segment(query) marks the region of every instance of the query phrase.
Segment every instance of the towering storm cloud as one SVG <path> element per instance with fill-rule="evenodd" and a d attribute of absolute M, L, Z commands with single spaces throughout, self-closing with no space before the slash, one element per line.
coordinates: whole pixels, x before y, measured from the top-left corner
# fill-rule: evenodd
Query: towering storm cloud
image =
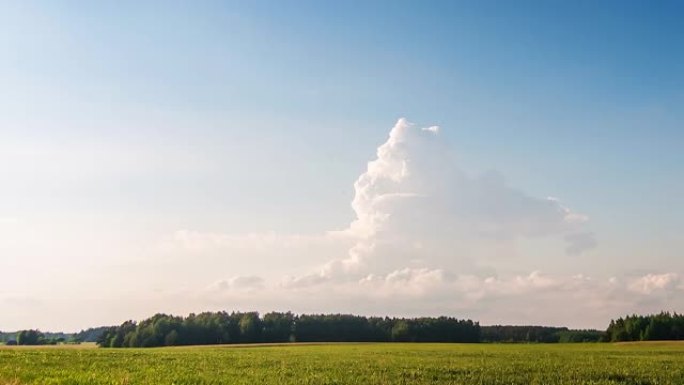
<path fill-rule="evenodd" d="M 554 237 L 564 240 L 568 253 L 579 253 L 595 245 L 594 234 L 583 228 L 589 217 L 566 208 L 556 198 L 535 198 L 508 186 L 503 177 L 495 172 L 477 176 L 470 176 L 458 166 L 453 151 L 440 135 L 440 128 L 435 126 L 421 128 L 410 123 L 405 119 L 399 119 L 390 132 L 388 140 L 377 148 L 377 158 L 369 162 L 366 170 L 354 183 L 355 195 L 351 205 L 357 217 L 346 230 L 337 233 L 357 240 L 345 258 L 331 262 L 321 272 L 322 277 L 337 278 L 341 275 L 357 277 L 364 274 L 394 274 L 405 269 L 442 269 L 455 273 L 468 272 L 470 268 L 491 253 L 507 253 L 500 245 L 527 238 Z"/>

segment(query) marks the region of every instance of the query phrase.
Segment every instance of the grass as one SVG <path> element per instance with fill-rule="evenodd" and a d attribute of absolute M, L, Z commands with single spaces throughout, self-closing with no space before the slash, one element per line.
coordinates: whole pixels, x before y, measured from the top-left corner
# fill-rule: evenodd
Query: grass
<path fill-rule="evenodd" d="M 646 385 L 684 384 L 684 343 L 637 343 L 633 344 L 408 344 L 330 344 L 266 346 L 226 346 L 137 349 L 105 349 L 74 347 L 26 348 L 0 347 L 0 384 L 177 384 L 480 384 L 550 384 L 623 384 Z"/>

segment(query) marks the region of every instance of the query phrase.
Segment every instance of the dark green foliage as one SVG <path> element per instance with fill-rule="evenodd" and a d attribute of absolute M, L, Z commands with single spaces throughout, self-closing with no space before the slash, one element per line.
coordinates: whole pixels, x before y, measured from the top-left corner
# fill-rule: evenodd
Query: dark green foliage
<path fill-rule="evenodd" d="M 263 328 L 262 335 L 264 341 L 281 342 L 288 342 L 294 340 L 294 326 L 295 316 L 290 312 L 285 313 L 272 312 L 264 314 L 262 321 Z"/>
<path fill-rule="evenodd" d="M 478 342 L 480 338 L 480 329 L 479 324 L 469 320 L 458 320 L 450 317 L 406 319 L 368 317 L 340 314 L 318 315 L 294 315 L 290 313 L 268 313 L 261 317 L 255 312 L 242 313 L 206 312 L 199 314 L 191 314 L 185 318 L 161 314 L 157 314 L 138 323 L 129 320 L 118 327 L 107 328 L 97 341 L 98 345 L 104 347 L 139 347 L 247 343 L 263 343 L 296 341 L 301 342 L 381 342 L 388 341 L 437 342 Z"/>
<path fill-rule="evenodd" d="M 524 326 L 496 325 L 494 326 L 483 326 L 481 330 L 483 342 L 527 342 L 548 343 L 559 342 L 559 333 L 570 330 L 568 328 L 536 326 Z"/>
<path fill-rule="evenodd" d="M 593 330 L 567 330 L 565 331 L 560 331 L 558 334 L 560 343 L 569 343 L 574 342 L 578 343 L 585 342 L 605 342 L 607 339 L 607 334 L 605 331 Z"/>
<path fill-rule="evenodd" d="M 23 330 L 18 333 L 17 338 L 17 343 L 20 345 L 39 345 L 42 340 L 44 340 L 44 335 L 37 330 Z"/>
<path fill-rule="evenodd" d="M 0 330 L 0 342 L 2 342 L 6 343 L 11 340 L 12 342 L 13 340 L 16 344 L 17 333 L 15 332 L 1 332 Z"/>
<path fill-rule="evenodd" d="M 243 314 L 240 318 L 239 325 L 239 335 L 242 342 L 247 343 L 257 341 L 262 341 L 261 336 L 263 328 L 262 322 L 257 312 L 253 312 Z"/>
<path fill-rule="evenodd" d="M 339 314 L 324 315 L 300 315 L 295 322 L 295 338 L 297 342 L 356 342 L 379 341 L 388 341 L 389 337 L 381 322 L 377 322 L 371 323 L 367 317 Z"/>
<path fill-rule="evenodd" d="M 611 321 L 607 331 L 607 339 L 612 342 L 627 341 L 671 340 L 684 340 L 684 316 L 676 313 L 662 312 L 658 314 L 645 316 L 633 315 Z"/>
<path fill-rule="evenodd" d="M 482 342 L 522 342 L 533 343 L 598 342 L 605 341 L 606 332 L 595 330 L 575 330 L 564 327 L 522 326 L 505 326 L 498 325 L 494 326 L 481 326 Z"/>
<path fill-rule="evenodd" d="M 409 341 L 411 336 L 410 326 L 409 323 L 403 320 L 398 320 L 400 321 L 395 322 L 392 328 L 391 333 L 391 337 L 392 341 L 403 342 Z"/>
<path fill-rule="evenodd" d="M 71 344 L 83 342 L 95 342 L 95 338 L 89 340 L 88 333 L 95 333 L 99 329 L 101 329 L 100 332 L 106 328 L 94 328 L 96 329 L 90 329 L 86 332 L 75 333 L 75 334 L 59 332 L 43 332 L 36 330 L 26 330 L 14 332 L 0 332 L 0 342 L 5 342 L 6 345 L 15 345 L 19 344 L 24 345 L 53 345 L 66 343 L 67 344 Z M 18 343 L 20 334 L 22 334 L 21 339 L 22 343 Z M 82 333 L 86 333 L 85 336 L 87 338 L 82 337 Z"/>
<path fill-rule="evenodd" d="M 71 337 L 66 339 L 75 342 L 97 342 L 101 335 L 107 331 L 111 327 L 102 326 L 104 327 L 89 328 L 85 330 L 81 330 L 81 331 L 75 334 L 70 336 Z"/>
<path fill-rule="evenodd" d="M 414 342 L 480 342 L 480 325 L 469 320 L 459 320 L 448 317 L 439 317 L 437 318 L 422 318 L 407 320 L 409 324 L 410 340 Z"/>

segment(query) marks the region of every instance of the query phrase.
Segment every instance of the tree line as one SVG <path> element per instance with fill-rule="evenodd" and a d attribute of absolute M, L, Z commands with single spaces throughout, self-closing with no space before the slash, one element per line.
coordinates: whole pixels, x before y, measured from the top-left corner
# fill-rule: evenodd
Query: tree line
<path fill-rule="evenodd" d="M 7 345 L 55 345 L 63 343 L 67 340 L 67 335 L 63 333 L 43 333 L 38 330 L 32 329 L 24 330 L 12 333 L 0 333 L 0 339 Z"/>
<path fill-rule="evenodd" d="M 205 312 L 184 317 L 161 314 L 157 314 L 140 322 L 128 321 L 119 326 L 106 328 L 97 340 L 98 345 L 104 347 L 147 347 L 189 345 L 252 343 L 311 342 L 506 342 L 543 343 L 600 342 L 609 340 L 605 331 L 593 330 L 575 330 L 564 327 L 522 326 L 481 326 L 476 322 L 448 317 L 397 318 L 383 317 L 367 317 L 343 314 L 296 315 L 290 312 L 270 312 L 261 316 L 255 312 Z"/>
<path fill-rule="evenodd" d="M 255 312 L 206 312 L 182 317 L 163 314 L 158 314 L 139 322 L 127 321 L 119 326 L 108 328 L 97 340 L 98 345 L 104 347 L 145 347 L 191 345 L 246 343 L 312 342 L 389 342 L 394 341 L 417 342 L 480 342 L 480 325 L 470 320 L 460 320 L 451 317 L 423 318 L 407 318 L 367 317 L 342 314 L 296 315 L 290 312 L 270 312 L 261 316 Z"/>
<path fill-rule="evenodd" d="M 597 330 L 584 330 L 570 329 L 566 327 L 525 326 L 524 326 L 497 325 L 493 326 L 481 326 L 481 342 L 515 342 L 538 343 L 559 343 L 582 342 L 601 342 L 606 340 L 606 332 Z"/>
<path fill-rule="evenodd" d="M 255 312 L 205 312 L 184 317 L 159 314 L 139 322 L 127 321 L 118 326 L 92 328 L 75 333 L 43 333 L 38 330 L 24 330 L 16 332 L 0 332 L 0 342 L 9 345 L 41 345 L 67 343 L 94 342 L 103 347 L 140 347 L 248 343 L 314 342 L 488 342 L 499 343 L 512 342 L 535 343 L 601 342 L 664 340 L 684 340 L 684 315 L 666 312 L 650 315 L 633 315 L 611 320 L 606 331 L 594 330 L 575 330 L 564 327 L 522 326 L 481 326 L 476 322 L 448 317 L 399 318 L 379 317 L 367 317 L 343 314 L 330 314 L 296 315 L 290 312 L 270 312 L 261 316 Z"/>
<path fill-rule="evenodd" d="M 0 332 L 0 344 L 10 345 L 46 345 L 69 344 L 77 344 L 83 342 L 96 342 L 99 337 L 111 327 L 97 327 L 88 329 L 75 333 L 53 332 L 42 332 L 36 329 L 21 330 L 14 332 Z"/>
<path fill-rule="evenodd" d="M 670 340 L 684 340 L 684 315 L 666 312 L 662 312 L 658 314 L 642 316 L 640 315 L 633 315 L 611 321 L 607 330 L 608 340 L 612 342 L 629 341 Z"/>

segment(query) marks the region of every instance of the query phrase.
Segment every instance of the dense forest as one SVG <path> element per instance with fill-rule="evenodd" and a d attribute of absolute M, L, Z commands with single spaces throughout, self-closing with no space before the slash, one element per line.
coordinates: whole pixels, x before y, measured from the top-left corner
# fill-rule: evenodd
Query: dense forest
<path fill-rule="evenodd" d="M 103 333 L 112 328 L 107 326 L 103 326 L 101 327 L 89 328 L 81 331 L 72 335 L 72 340 L 76 342 L 97 342 Z"/>
<path fill-rule="evenodd" d="M 207 312 L 183 317 L 162 314 L 157 314 L 140 322 L 128 321 L 119 326 L 92 328 L 75 333 L 43 333 L 37 330 L 28 330 L 0 333 L 0 342 L 9 345 L 43 345 L 67 343 L 95 342 L 102 347 L 134 347 L 250 343 L 315 342 L 484 342 L 502 343 L 511 342 L 536 343 L 607 342 L 661 340 L 684 340 L 684 315 L 666 312 L 652 315 L 633 315 L 611 321 L 606 331 L 592 330 L 575 330 L 564 327 L 522 326 L 481 326 L 476 322 L 448 317 L 399 318 L 379 317 L 367 317 L 342 314 L 296 315 L 290 312 L 270 312 L 261 316 L 255 312 Z"/>
<path fill-rule="evenodd" d="M 574 330 L 564 327 L 524 326 L 505 326 L 498 325 L 494 326 L 481 326 L 481 342 L 517 342 L 540 343 L 557 343 L 580 342 L 600 342 L 606 340 L 606 332 L 595 330 Z"/>
<path fill-rule="evenodd" d="M 607 330 L 608 340 L 612 342 L 627 341 L 669 340 L 684 340 L 684 315 L 666 312 L 662 312 L 658 314 L 645 316 L 635 315 L 629 316 L 611 321 Z"/>
<path fill-rule="evenodd" d="M 207 312 L 181 317 L 159 314 L 140 322 L 128 321 L 117 327 L 110 327 L 97 341 L 102 347 L 141 347 L 214 344 L 289 342 L 518 342 L 545 343 L 568 342 L 598 342 L 606 339 L 606 332 L 594 330 L 573 330 L 566 328 L 531 326 L 490 326 L 482 327 L 476 322 L 446 317 L 430 318 L 410 318 L 367 317 L 341 314 L 315 315 L 295 315 L 289 312 L 285 313 L 272 312 L 261 316 L 255 312 L 239 313 Z"/>
<path fill-rule="evenodd" d="M 368 317 L 338 314 L 320 315 L 295 315 L 289 312 L 285 313 L 273 312 L 260 316 L 255 312 L 240 313 L 214 312 L 207 312 L 181 317 L 159 314 L 138 323 L 132 321 L 128 321 L 119 326 L 108 329 L 97 341 L 100 346 L 109 347 L 142 347 L 213 344 L 287 342 L 384 342 L 395 341 L 418 342 L 480 342 L 480 327 L 478 323 L 468 320 L 460 320 L 448 317 L 430 318 L 392 318 Z"/>

